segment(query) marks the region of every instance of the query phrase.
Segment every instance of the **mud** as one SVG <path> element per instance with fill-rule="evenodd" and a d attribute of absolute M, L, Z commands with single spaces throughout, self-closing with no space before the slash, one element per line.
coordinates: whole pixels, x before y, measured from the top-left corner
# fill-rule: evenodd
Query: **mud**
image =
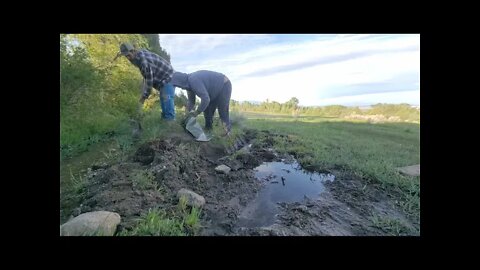
<path fill-rule="evenodd" d="M 274 137 L 280 135 L 265 131 L 246 130 L 245 134 L 239 137 L 232 146 L 224 148 L 211 142 L 203 143 L 195 142 L 191 137 L 184 134 L 175 134 L 169 137 L 144 144 L 125 162 L 105 167 L 95 167 L 89 172 L 84 202 L 71 213 L 65 213 L 72 217 L 85 212 L 100 210 L 118 212 L 122 219 L 119 230 L 127 230 L 133 227 L 137 218 L 152 208 L 159 207 L 170 212 L 177 206 L 178 200 L 175 193 L 183 187 L 203 196 L 206 202 L 202 210 L 200 235 L 210 236 L 285 235 L 289 236 L 306 235 L 385 235 L 389 233 L 374 225 L 372 215 L 394 218 L 403 224 L 410 234 L 417 234 L 419 225 L 411 222 L 396 208 L 391 197 L 377 186 L 368 184 L 345 171 L 328 172 L 335 176 L 335 181 L 325 181 L 318 196 L 306 196 L 300 199 L 263 203 L 259 200 L 266 183 L 259 178 L 255 169 L 264 162 L 296 162 L 292 156 L 277 154 L 273 148 Z M 227 174 L 219 174 L 213 169 L 222 163 L 233 169 Z M 139 175 L 147 175 L 151 180 L 148 185 L 137 184 Z M 281 178 L 276 180 L 278 185 L 282 185 Z"/>

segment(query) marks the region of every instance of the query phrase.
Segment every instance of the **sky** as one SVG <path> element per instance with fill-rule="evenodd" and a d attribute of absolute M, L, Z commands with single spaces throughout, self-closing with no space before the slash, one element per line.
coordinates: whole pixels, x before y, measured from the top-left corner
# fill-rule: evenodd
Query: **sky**
<path fill-rule="evenodd" d="M 239 101 L 276 101 L 282 103 L 293 97 L 298 98 L 301 106 L 343 105 L 348 106 L 366 106 L 378 103 L 407 103 L 413 105 L 420 105 L 420 34 L 414 34 L 200 34 L 160 34 L 160 44 L 170 54 L 173 68 L 177 71 L 188 73 L 200 70 L 210 70 L 220 72 L 228 76 L 232 83 L 232 99 Z"/>

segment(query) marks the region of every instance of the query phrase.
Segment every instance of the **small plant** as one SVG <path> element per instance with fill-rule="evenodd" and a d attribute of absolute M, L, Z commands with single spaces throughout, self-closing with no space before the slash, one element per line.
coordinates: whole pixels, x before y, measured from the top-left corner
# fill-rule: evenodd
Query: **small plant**
<path fill-rule="evenodd" d="M 72 187 L 73 194 L 82 194 L 85 187 L 86 181 L 86 179 L 80 174 L 76 177 L 75 177 L 70 168 L 71 185 L 71 189 Z"/>
<path fill-rule="evenodd" d="M 117 138 L 116 139 L 118 146 L 119 149 L 124 153 L 128 152 L 132 147 L 133 146 L 133 142 L 131 137 L 129 136 L 124 135 Z"/>
<path fill-rule="evenodd" d="M 118 234 L 118 236 L 184 236 L 188 235 L 184 231 L 182 222 L 176 219 L 167 218 L 164 210 L 156 209 L 149 209 L 148 213 L 143 217 L 139 221 L 136 227 L 129 231 L 123 231 Z"/>
<path fill-rule="evenodd" d="M 153 174 L 153 172 L 137 171 L 138 172 L 132 174 L 133 178 L 132 177 L 133 187 L 138 188 L 144 190 L 152 187 L 156 188 L 154 180 L 155 178 Z"/>
<path fill-rule="evenodd" d="M 181 196 L 179 199 L 179 201 L 177 207 L 180 212 L 180 213 L 184 214 L 186 212 L 187 206 L 187 200 L 186 196 Z"/>
<path fill-rule="evenodd" d="M 194 206 L 188 211 L 187 200 L 186 196 L 181 196 L 179 200 L 179 202 L 177 206 L 179 212 L 182 219 L 182 224 L 185 228 L 189 234 L 194 235 L 198 232 L 198 230 L 200 227 L 199 218 L 200 220 L 201 209 L 198 208 Z"/>
<path fill-rule="evenodd" d="M 402 208 L 407 215 L 410 216 L 417 218 L 419 217 L 420 209 L 420 197 L 416 194 L 409 194 L 405 196 L 406 198 L 398 203 Z"/>
<path fill-rule="evenodd" d="M 161 186 L 160 186 L 158 182 L 154 181 L 153 182 L 153 187 L 157 192 L 162 193 L 164 190 L 165 189 Z"/>
<path fill-rule="evenodd" d="M 195 235 L 198 231 L 200 229 L 200 225 L 199 218 L 200 220 L 201 209 L 194 207 L 193 206 L 189 214 L 185 216 L 184 217 L 184 224 L 185 226 L 191 234 Z"/>
<path fill-rule="evenodd" d="M 398 220 L 380 216 L 375 214 L 371 217 L 371 220 L 374 226 L 381 229 L 382 230 L 392 236 L 396 236 L 407 235 L 412 233 L 410 229 L 405 226 L 402 222 Z"/>
<path fill-rule="evenodd" d="M 101 151 L 105 157 L 105 158 L 109 160 L 114 159 L 115 155 L 115 151 L 113 149 L 109 149 L 108 152 L 102 151 Z"/>

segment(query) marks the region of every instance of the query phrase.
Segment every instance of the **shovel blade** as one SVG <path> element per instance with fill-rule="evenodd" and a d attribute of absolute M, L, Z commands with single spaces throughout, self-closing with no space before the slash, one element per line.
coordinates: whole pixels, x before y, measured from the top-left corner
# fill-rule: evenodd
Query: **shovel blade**
<path fill-rule="evenodd" d="M 208 138 L 201 127 L 199 123 L 197 122 L 195 117 L 190 117 L 186 122 L 186 130 L 198 141 L 206 142 L 211 140 L 211 138 Z"/>

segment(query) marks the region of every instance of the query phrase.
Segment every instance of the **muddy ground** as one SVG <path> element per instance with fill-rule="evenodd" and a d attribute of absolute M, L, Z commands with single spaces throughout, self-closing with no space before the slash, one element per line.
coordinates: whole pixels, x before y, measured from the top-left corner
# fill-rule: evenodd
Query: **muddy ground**
<path fill-rule="evenodd" d="M 326 190 L 317 198 L 305 197 L 303 201 L 291 203 L 279 203 L 275 222 L 267 226 L 245 227 L 239 217 L 245 218 L 245 214 L 265 182 L 255 178 L 253 169 L 263 162 L 286 160 L 293 160 L 292 156 L 277 154 L 273 148 L 273 137 L 282 135 L 265 131 L 248 130 L 236 140 L 235 146 L 226 148 L 210 143 L 198 143 L 186 134 L 176 134 L 164 139 L 150 142 L 141 146 L 127 161 L 107 166 L 93 166 L 88 175 L 88 184 L 85 190 L 85 198 L 81 205 L 68 214 L 70 218 L 85 212 L 100 210 L 118 212 L 122 219 L 119 230 L 128 230 L 135 224 L 135 220 L 151 208 L 159 207 L 168 211 L 174 209 L 178 202 L 176 195 L 178 190 L 185 188 L 203 196 L 206 202 L 201 213 L 201 228 L 199 235 L 220 235 L 224 236 L 237 235 L 284 235 L 289 236 L 322 235 L 390 235 L 390 232 L 376 226 L 372 220 L 372 216 L 393 218 L 399 221 L 405 229 L 397 234 L 404 235 L 419 235 L 419 224 L 405 217 L 394 203 L 396 195 L 373 184 L 369 184 L 350 173 L 345 171 L 328 171 L 336 176 L 336 180 L 325 184 Z M 134 176 L 143 171 L 149 173 L 154 177 L 155 185 L 144 187 L 135 183 Z M 226 175 L 215 172 L 214 168 L 222 163 L 231 167 L 232 171 Z"/>

